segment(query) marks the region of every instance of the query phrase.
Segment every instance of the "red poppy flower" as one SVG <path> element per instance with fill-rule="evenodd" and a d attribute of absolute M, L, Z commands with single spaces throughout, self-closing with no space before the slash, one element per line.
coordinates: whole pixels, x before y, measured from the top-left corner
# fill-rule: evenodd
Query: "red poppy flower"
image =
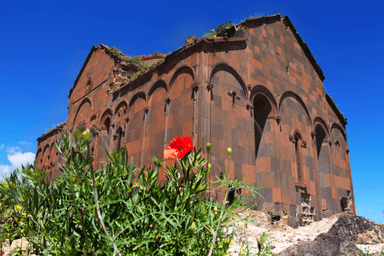
<path fill-rule="evenodd" d="M 174 158 L 178 158 L 180 159 L 184 157 L 188 152 L 192 151 L 193 147 L 193 143 L 191 139 L 190 138 L 186 136 L 182 137 L 179 136 L 174 139 L 171 142 L 168 148 L 164 152 L 164 157 L 165 159 Z"/>

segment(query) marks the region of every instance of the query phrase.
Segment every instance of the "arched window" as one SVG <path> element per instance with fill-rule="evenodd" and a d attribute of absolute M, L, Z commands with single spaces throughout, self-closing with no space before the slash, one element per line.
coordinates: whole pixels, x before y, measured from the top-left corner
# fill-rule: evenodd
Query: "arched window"
<path fill-rule="evenodd" d="M 117 131 L 117 144 L 116 142 L 117 149 L 120 149 L 121 147 L 121 142 L 123 135 L 123 131 L 121 127 L 119 127 Z"/>
<path fill-rule="evenodd" d="M 110 117 L 107 117 L 104 121 L 104 127 L 103 127 L 106 131 L 108 135 L 110 134 L 110 130 L 111 122 Z"/>
<path fill-rule="evenodd" d="M 300 182 L 302 179 L 302 173 L 301 158 L 302 158 L 301 154 L 300 149 L 302 142 L 302 140 L 300 135 L 297 131 L 294 135 L 295 153 L 296 168 L 297 174 L 297 182 Z"/>
<path fill-rule="evenodd" d="M 253 105 L 254 107 L 254 119 L 255 141 L 255 150 L 256 156 L 255 154 L 256 159 L 257 159 L 259 151 L 261 144 L 263 144 L 262 140 L 263 132 L 264 134 L 264 129 L 267 123 L 268 116 L 271 114 L 272 108 L 270 103 L 266 97 L 262 94 L 257 94 L 254 99 Z M 263 143 L 267 143 L 269 142 L 265 142 Z"/>

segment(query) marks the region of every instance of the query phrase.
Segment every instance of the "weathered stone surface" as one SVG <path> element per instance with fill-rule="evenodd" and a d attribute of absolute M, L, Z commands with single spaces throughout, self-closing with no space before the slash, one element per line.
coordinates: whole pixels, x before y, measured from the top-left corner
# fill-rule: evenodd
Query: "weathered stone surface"
<path fill-rule="evenodd" d="M 281 252 L 281 254 L 286 256 L 291 255 L 341 255 L 347 253 L 355 255 L 361 255 L 354 251 L 360 249 L 354 244 L 377 244 L 384 243 L 384 233 L 377 224 L 369 220 L 359 216 L 355 216 L 341 215 L 329 230 L 329 232 L 318 235 L 313 241 L 301 242 L 288 248 Z"/>
<path fill-rule="evenodd" d="M 332 236 L 336 236 L 343 240 L 347 240 L 351 242 L 361 244 L 377 244 L 384 243 L 384 233 L 379 226 L 372 221 L 362 217 L 358 216 L 341 216 L 338 220 L 331 228 L 327 233 Z"/>
<path fill-rule="evenodd" d="M 337 237 L 326 234 L 321 234 L 316 237 L 314 241 L 305 242 L 301 242 L 288 248 L 281 252 L 281 256 L 294 256 L 298 255 L 313 256 L 336 256 L 348 253 L 355 255 L 360 255 L 355 251 L 360 249 L 354 244 L 352 242 L 343 240 Z"/>
<path fill-rule="evenodd" d="M 331 236 L 327 234 L 321 234 L 316 237 L 314 241 L 306 242 L 301 242 L 288 248 L 281 252 L 282 256 L 294 256 L 298 255 L 313 256 L 335 256 L 344 254 L 349 253 L 355 255 L 360 255 L 355 250 L 359 250 L 356 245 L 351 242 L 340 239 L 339 237 Z"/>

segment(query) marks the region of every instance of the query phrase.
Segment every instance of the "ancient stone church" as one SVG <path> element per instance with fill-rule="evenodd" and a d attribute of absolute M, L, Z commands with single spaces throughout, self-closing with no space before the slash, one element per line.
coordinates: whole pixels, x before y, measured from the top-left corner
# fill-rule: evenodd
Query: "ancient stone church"
<path fill-rule="evenodd" d="M 211 162 L 213 175 L 220 174 L 217 165 L 226 170 L 227 148 L 231 147 L 233 151 L 230 168 L 230 177 L 248 179 L 251 184 L 259 188 L 264 198 L 258 207 L 284 219 L 292 226 L 302 225 L 341 212 L 355 213 L 354 198 L 346 130 L 347 121 L 332 99 L 324 90 L 323 82 L 325 78 L 320 67 L 287 16 L 273 15 L 268 17 L 251 18 L 239 24 L 222 29 L 214 36 L 201 38 L 189 37 L 183 47 L 170 54 L 154 54 L 149 56 L 127 57 L 115 48 L 102 45 L 92 48 L 70 91 L 68 105 L 69 112 L 67 121 L 39 137 L 35 163 L 41 168 L 45 167 L 52 177 L 60 175 L 58 164 L 59 156 L 53 144 L 54 136 L 58 139 L 61 131 L 79 128 L 93 128 L 96 134 L 93 148 L 96 165 L 100 167 L 106 161 L 105 150 L 112 150 L 116 147 L 126 147 L 129 156 L 140 167 L 149 163 L 153 155 L 163 159 L 163 152 L 175 136 L 189 136 L 193 140 L 195 147 L 205 149 L 206 142 L 212 144 Z M 162 173 L 160 179 L 166 179 Z"/>

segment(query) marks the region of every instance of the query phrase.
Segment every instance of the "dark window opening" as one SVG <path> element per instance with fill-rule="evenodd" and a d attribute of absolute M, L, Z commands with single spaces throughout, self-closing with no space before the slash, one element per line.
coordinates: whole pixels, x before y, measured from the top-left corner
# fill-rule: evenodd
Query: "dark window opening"
<path fill-rule="evenodd" d="M 296 132 L 294 139 L 295 137 L 295 152 L 297 173 L 297 178 L 299 182 L 302 180 L 301 159 L 300 151 L 301 139 L 300 135 L 297 133 Z"/>

